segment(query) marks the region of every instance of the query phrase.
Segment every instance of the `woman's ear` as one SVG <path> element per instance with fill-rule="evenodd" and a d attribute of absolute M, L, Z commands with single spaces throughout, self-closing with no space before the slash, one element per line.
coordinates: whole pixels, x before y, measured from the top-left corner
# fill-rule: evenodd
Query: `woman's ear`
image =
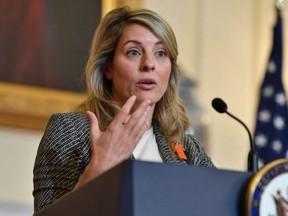
<path fill-rule="evenodd" d="M 112 80 L 112 75 L 110 66 L 108 66 L 104 71 L 104 75 L 108 80 Z"/>

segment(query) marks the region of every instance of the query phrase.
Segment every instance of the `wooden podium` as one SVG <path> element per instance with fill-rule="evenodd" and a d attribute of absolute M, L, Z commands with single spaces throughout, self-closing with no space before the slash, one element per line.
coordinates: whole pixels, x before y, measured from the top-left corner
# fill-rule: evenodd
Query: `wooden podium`
<path fill-rule="evenodd" d="M 104 174 L 95 179 L 75 192 L 68 194 L 61 198 L 49 207 L 34 215 L 41 216 L 51 215 L 56 216 L 91 216 L 179 216 L 189 216 L 193 215 L 200 216 L 212 215 L 223 216 L 231 216 L 244 215 L 244 198 L 247 186 L 254 173 L 204 168 L 172 164 L 144 162 L 133 160 L 127 160 Z"/>

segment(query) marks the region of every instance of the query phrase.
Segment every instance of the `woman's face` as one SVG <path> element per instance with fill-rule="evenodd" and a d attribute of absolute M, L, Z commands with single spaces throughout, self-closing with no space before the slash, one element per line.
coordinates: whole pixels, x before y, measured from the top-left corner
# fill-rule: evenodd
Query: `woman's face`
<path fill-rule="evenodd" d="M 113 61 L 109 68 L 105 73 L 106 78 L 112 80 L 112 91 L 113 99 L 119 103 L 122 106 L 130 96 L 135 95 L 137 98 L 136 105 L 141 103 L 144 99 L 150 99 L 153 106 L 159 101 L 166 91 L 171 71 L 171 63 L 169 55 L 168 57 L 168 52 L 159 38 L 147 28 L 138 24 L 130 24 L 124 27 L 122 34 L 115 50 Z"/>

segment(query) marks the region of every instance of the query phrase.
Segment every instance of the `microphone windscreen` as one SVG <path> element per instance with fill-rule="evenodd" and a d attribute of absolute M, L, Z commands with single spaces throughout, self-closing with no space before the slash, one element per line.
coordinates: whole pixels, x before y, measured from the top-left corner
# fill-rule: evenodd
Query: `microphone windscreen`
<path fill-rule="evenodd" d="M 221 99 L 219 98 L 215 98 L 214 100 L 213 98 L 212 105 L 213 107 L 217 112 L 222 113 L 223 113 L 227 111 L 227 106 L 225 102 Z"/>

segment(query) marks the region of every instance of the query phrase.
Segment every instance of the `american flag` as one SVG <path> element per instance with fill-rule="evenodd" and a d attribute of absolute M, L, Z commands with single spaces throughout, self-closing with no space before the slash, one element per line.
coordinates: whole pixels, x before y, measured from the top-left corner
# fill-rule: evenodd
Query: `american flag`
<path fill-rule="evenodd" d="M 258 108 L 254 139 L 259 158 L 259 163 L 260 167 L 270 162 L 280 158 L 286 158 L 288 153 L 288 114 L 287 103 L 284 88 L 282 82 L 282 22 L 280 13 L 278 13 L 276 25 L 274 26 L 273 37 L 273 44 L 272 49 L 267 67 L 266 72 L 260 91 L 260 98 Z"/>

